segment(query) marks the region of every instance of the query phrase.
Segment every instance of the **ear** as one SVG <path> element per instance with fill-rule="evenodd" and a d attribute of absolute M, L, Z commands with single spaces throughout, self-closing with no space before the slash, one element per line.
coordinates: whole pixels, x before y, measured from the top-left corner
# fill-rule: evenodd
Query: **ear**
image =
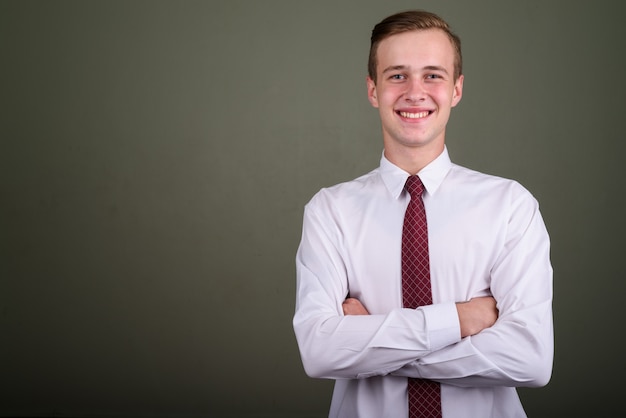
<path fill-rule="evenodd" d="M 370 78 L 372 77 L 367 76 L 366 81 L 367 85 L 367 89 L 368 99 L 372 106 L 376 108 L 378 108 L 378 102 L 376 86 L 375 82 Z"/>
<path fill-rule="evenodd" d="M 455 107 L 460 101 L 462 97 L 463 87 L 464 76 L 460 75 L 456 82 L 455 82 L 452 99 L 452 107 Z"/>

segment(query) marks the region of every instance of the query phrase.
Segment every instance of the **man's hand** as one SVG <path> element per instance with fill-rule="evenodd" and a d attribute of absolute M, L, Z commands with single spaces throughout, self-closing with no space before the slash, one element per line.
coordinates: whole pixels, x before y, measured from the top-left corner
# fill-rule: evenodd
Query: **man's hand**
<path fill-rule="evenodd" d="M 460 324 L 462 338 L 468 336 L 477 334 L 484 329 L 493 326 L 498 317 L 498 311 L 496 307 L 496 301 L 492 296 L 482 297 L 474 298 L 469 301 L 457 303 L 456 306 Z M 359 300 L 355 298 L 347 298 L 342 305 L 344 315 L 369 315 L 369 312 Z"/>
<path fill-rule="evenodd" d="M 498 317 L 498 311 L 496 307 L 496 300 L 492 297 L 478 297 L 466 302 L 457 303 L 456 305 L 459 318 L 462 338 L 477 334 L 484 329 L 493 326 Z"/>
<path fill-rule="evenodd" d="M 354 298 L 348 298 L 342 303 L 343 311 L 344 315 L 369 315 L 369 313 L 362 303 L 358 299 Z"/>

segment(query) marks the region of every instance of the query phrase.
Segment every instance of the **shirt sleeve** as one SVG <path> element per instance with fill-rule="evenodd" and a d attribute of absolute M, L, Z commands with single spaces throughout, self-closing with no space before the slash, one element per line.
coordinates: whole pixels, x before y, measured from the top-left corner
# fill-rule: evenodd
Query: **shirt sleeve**
<path fill-rule="evenodd" d="M 546 385 L 551 376 L 553 357 L 552 270 L 549 258 L 549 238 L 535 199 L 528 192 L 519 194 L 513 201 L 504 245 L 491 271 L 491 292 L 497 302 L 499 316 L 496 323 L 478 334 L 424 356 L 395 372 L 395 375 L 425 378 L 460 386 L 523 386 L 534 387 Z"/>
<path fill-rule="evenodd" d="M 334 379 L 349 378 L 364 378 L 377 375 L 385 375 L 404 366 L 418 358 L 456 342 L 460 341 L 460 330 L 455 303 L 443 303 L 416 309 L 395 309 L 384 315 L 343 316 L 342 305 L 348 292 L 348 281 L 338 233 L 332 215 L 326 211 L 316 211 L 310 202 L 305 208 L 302 238 L 296 257 L 297 280 L 296 307 L 293 324 L 305 371 L 309 376 Z"/>

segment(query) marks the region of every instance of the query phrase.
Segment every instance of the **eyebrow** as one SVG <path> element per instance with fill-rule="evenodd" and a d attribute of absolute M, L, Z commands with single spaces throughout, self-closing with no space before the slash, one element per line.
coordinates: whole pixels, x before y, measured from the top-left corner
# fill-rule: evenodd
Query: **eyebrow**
<path fill-rule="evenodd" d="M 403 65 L 393 65 L 395 66 L 390 66 L 384 69 L 382 73 L 384 74 L 390 72 L 397 71 L 406 70 L 410 67 L 409 66 Z M 429 65 L 422 68 L 422 70 L 431 71 L 439 71 L 448 74 L 448 72 L 445 67 L 433 65 Z"/>
<path fill-rule="evenodd" d="M 404 65 L 398 65 L 394 66 L 390 66 L 384 69 L 382 73 L 384 74 L 388 72 L 403 70 L 407 69 L 408 67 Z"/>

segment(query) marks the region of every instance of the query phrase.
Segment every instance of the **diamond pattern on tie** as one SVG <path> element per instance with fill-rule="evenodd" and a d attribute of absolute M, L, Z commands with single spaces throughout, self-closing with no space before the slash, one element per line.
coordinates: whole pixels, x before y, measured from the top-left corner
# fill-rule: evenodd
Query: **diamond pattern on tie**
<path fill-rule="evenodd" d="M 425 209 L 422 198 L 424 187 L 419 177 L 415 175 L 408 178 L 405 185 L 405 190 L 410 194 L 411 198 L 405 214 L 402 239 L 402 279 L 403 307 L 413 309 L 420 306 L 432 304 L 432 294 L 430 278 L 430 268 L 428 242 L 428 230 Z M 439 383 L 427 380 L 409 378 L 408 388 L 409 410 L 409 418 L 441 418 L 441 400 Z"/>
<path fill-rule="evenodd" d="M 404 221 L 402 243 L 402 270 L 403 292 L 403 303 L 405 308 L 416 308 L 420 306 L 432 304 L 432 297 L 430 279 L 430 270 L 428 246 L 428 232 L 425 209 L 422 198 L 424 187 L 418 176 L 410 176 L 407 180 L 405 188 L 412 198 L 406 210 Z"/>

